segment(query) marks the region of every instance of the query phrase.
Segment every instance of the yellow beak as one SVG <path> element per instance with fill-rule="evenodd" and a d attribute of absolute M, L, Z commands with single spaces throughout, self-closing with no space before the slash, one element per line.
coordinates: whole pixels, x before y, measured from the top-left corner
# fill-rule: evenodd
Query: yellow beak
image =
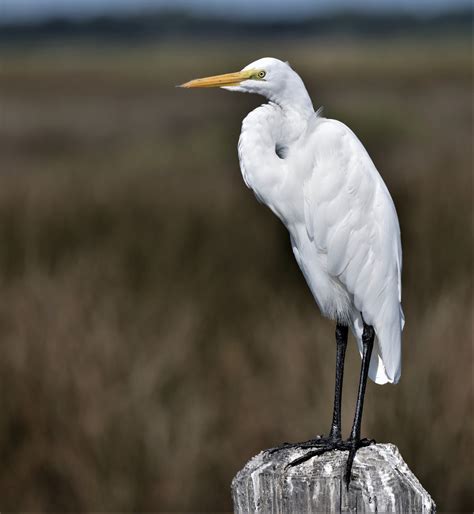
<path fill-rule="evenodd" d="M 195 79 L 178 86 L 178 87 L 189 88 L 205 88 L 229 86 L 234 86 L 239 85 L 242 81 L 247 80 L 255 73 L 255 70 L 247 70 L 243 71 L 230 73 Z"/>

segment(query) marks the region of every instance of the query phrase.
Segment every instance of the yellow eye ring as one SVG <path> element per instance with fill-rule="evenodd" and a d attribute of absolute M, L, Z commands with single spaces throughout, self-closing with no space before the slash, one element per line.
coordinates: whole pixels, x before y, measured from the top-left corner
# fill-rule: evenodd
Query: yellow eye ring
<path fill-rule="evenodd" d="M 257 73 L 257 77 L 260 79 L 262 79 L 266 76 L 266 72 L 262 70 Z"/>

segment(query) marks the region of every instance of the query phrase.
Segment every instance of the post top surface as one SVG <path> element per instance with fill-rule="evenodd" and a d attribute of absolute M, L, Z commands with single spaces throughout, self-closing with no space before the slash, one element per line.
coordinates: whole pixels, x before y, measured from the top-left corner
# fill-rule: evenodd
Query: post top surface
<path fill-rule="evenodd" d="M 360 507 L 367 501 L 368 511 L 378 512 L 390 510 L 399 512 L 408 508 L 412 511 L 432 513 L 436 507 L 431 497 L 408 467 L 394 444 L 375 444 L 358 450 L 356 454 L 352 471 L 352 478 L 348 491 L 343 478 L 348 452 L 335 450 L 310 459 L 295 467 L 286 467 L 289 462 L 303 455 L 308 450 L 291 448 L 281 450 L 271 454 L 266 450 L 253 457 L 235 477 L 232 483 L 235 512 L 246 512 L 236 507 L 244 496 L 250 494 L 248 501 L 254 504 L 252 508 L 255 512 L 268 512 L 258 508 L 268 504 L 267 494 L 272 494 L 272 501 L 277 501 L 280 495 L 282 504 L 290 502 L 288 509 L 276 509 L 276 512 L 289 512 L 304 497 L 316 506 L 307 512 L 314 512 L 316 508 L 330 509 L 349 508 L 353 501 Z M 297 502 L 295 505 L 291 504 L 292 498 Z"/>

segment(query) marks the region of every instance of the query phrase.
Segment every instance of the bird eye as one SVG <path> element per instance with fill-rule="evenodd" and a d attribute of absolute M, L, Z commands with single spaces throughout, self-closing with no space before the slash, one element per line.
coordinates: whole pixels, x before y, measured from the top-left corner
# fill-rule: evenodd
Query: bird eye
<path fill-rule="evenodd" d="M 266 72 L 262 70 L 257 73 L 257 77 L 260 79 L 262 79 L 266 76 Z"/>

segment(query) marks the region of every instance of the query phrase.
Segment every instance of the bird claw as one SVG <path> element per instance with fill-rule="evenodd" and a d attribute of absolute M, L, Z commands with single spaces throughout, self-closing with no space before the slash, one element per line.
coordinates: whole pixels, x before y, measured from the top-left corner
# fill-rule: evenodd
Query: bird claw
<path fill-rule="evenodd" d="M 293 448 L 304 449 L 320 446 L 325 441 L 331 439 L 328 437 L 324 437 L 321 435 L 317 435 L 315 438 L 307 441 L 294 443 L 284 442 L 280 446 L 267 450 L 268 454 L 273 454 L 280 451 L 289 449 Z"/>
<path fill-rule="evenodd" d="M 295 448 L 303 449 L 304 448 L 315 448 L 299 457 L 291 461 L 285 466 L 285 471 L 289 468 L 297 466 L 305 462 L 313 457 L 321 455 L 327 452 L 336 450 L 349 452 L 344 475 L 344 479 L 346 483 L 347 489 L 349 488 L 353 463 L 357 450 L 362 447 L 366 447 L 376 443 L 375 439 L 349 439 L 345 441 L 338 439 L 325 438 L 314 439 L 303 443 L 287 444 L 269 451 L 271 454 L 282 449 Z"/>

